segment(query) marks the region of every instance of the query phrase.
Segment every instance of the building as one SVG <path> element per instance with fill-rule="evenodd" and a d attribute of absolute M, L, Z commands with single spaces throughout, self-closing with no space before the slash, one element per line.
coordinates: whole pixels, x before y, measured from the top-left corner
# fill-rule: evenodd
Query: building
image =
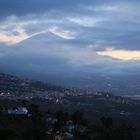
<path fill-rule="evenodd" d="M 28 109 L 25 107 L 14 107 L 16 108 L 8 109 L 8 114 L 11 115 L 28 115 Z"/>

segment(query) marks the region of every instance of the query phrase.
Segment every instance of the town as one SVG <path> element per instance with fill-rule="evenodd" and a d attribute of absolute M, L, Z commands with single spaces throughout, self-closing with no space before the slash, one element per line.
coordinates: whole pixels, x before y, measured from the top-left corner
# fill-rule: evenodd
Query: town
<path fill-rule="evenodd" d="M 31 130 L 35 132 L 34 128 L 35 127 L 41 131 L 41 134 L 36 133 L 37 136 L 32 135 L 36 137 L 42 137 L 52 140 L 71 139 L 76 140 L 83 139 L 87 139 L 89 140 L 96 136 L 93 132 L 94 131 L 97 135 L 101 135 L 101 130 L 104 131 L 104 129 L 111 129 L 111 134 L 113 130 L 114 132 L 113 126 L 116 130 L 117 124 L 121 124 L 122 119 L 126 119 L 128 122 L 132 122 L 137 129 L 140 130 L 138 121 L 140 116 L 139 109 L 140 111 L 140 101 L 128 97 L 116 96 L 111 93 L 99 91 L 86 90 L 82 89 L 74 88 L 66 88 L 59 86 L 52 85 L 47 83 L 25 79 L 10 75 L 0 74 L 0 122 L 3 122 L 0 129 L 3 129 L 4 125 L 12 122 L 10 129 L 19 127 L 19 122 L 24 125 L 24 122 L 28 127 L 34 126 Z M 23 136 L 23 130 L 27 131 L 26 125 L 24 129 L 19 131 Z M 105 126 L 104 121 L 107 121 L 107 126 Z M 94 124 L 93 126 L 89 124 Z M 16 133 L 12 131 L 11 133 Z M 130 119 L 133 118 L 133 120 Z M 115 120 L 115 122 L 112 121 Z M 97 130 L 100 129 L 100 131 Z"/>
<path fill-rule="evenodd" d="M 104 117 L 98 118 L 98 123 L 93 122 L 89 122 L 82 112 L 80 111 L 68 112 L 70 111 L 58 110 L 56 111 L 52 109 L 49 109 L 45 112 L 40 110 L 39 106 L 35 104 L 31 104 L 30 102 L 24 100 L 24 101 L 20 102 L 16 107 L 12 107 L 16 105 L 7 102 L 7 106 L 0 106 L 0 139 L 10 140 L 11 138 L 14 140 L 18 139 L 19 140 L 47 140 L 92 140 L 96 139 L 99 140 L 103 139 L 107 140 L 108 138 L 110 139 L 114 139 L 116 140 L 122 138 L 128 138 L 131 136 L 134 140 L 138 140 L 139 138 L 139 134 L 136 127 L 132 125 L 128 122 L 127 121 L 116 125 L 112 117 Z"/>

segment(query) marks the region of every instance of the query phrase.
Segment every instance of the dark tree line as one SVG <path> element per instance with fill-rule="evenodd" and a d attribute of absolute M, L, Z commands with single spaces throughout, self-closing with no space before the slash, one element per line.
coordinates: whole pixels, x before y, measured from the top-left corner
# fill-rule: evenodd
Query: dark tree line
<path fill-rule="evenodd" d="M 116 126 L 113 124 L 115 123 L 111 117 L 104 117 L 100 118 L 100 122 L 102 123 L 97 125 L 91 124 L 85 119 L 83 112 L 78 111 L 71 113 L 66 112 L 61 110 L 59 111 L 54 112 L 50 110 L 48 112 L 58 120 L 54 125 L 53 128 L 54 132 L 57 131 L 63 131 L 64 127 L 66 124 L 68 120 L 72 120 L 75 125 L 79 125 L 86 126 L 88 129 L 87 133 L 81 136 L 79 133 L 75 133 L 75 136 L 82 140 L 140 140 L 140 138 L 137 130 L 133 125 L 126 121 Z M 37 106 L 33 104 L 32 105 L 28 105 L 29 110 L 32 115 L 30 118 L 24 117 L 12 117 L 0 116 L 0 140 L 53 140 L 53 137 L 46 134 L 46 121 L 44 117 L 44 113 L 40 111 L 38 106 Z M 25 102 L 23 102 L 23 104 L 28 104 Z"/>

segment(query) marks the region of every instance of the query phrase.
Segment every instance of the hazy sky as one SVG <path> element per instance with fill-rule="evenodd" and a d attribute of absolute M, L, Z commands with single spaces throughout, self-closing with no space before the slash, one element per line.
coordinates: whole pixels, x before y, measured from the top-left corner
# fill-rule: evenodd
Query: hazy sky
<path fill-rule="evenodd" d="M 131 73 L 139 74 L 140 66 L 140 7 L 140 0 L 65 0 L 0 0 L 0 67 L 1 71 L 23 73 L 30 73 L 55 75 L 64 74 L 68 72 L 72 74 L 77 72 L 78 70 L 91 73 L 97 73 L 95 72 L 116 74 L 118 73 L 133 74 Z"/>

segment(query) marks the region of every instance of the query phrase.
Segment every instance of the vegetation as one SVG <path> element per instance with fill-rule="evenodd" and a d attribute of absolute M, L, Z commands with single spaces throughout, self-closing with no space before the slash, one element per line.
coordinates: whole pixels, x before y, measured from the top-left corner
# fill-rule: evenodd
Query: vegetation
<path fill-rule="evenodd" d="M 77 139 L 84 140 L 139 140 L 140 138 L 137 129 L 132 125 L 125 121 L 119 125 L 115 126 L 113 121 L 111 117 L 104 117 L 100 118 L 100 120 L 101 124 L 96 125 L 88 123 L 88 121 L 84 118 L 84 114 L 82 112 L 78 111 L 71 113 L 65 112 L 61 110 L 54 112 L 52 110 L 48 110 L 47 114 L 44 113 L 39 110 L 39 107 L 33 104 L 29 105 L 28 103 L 29 112 L 33 115 L 31 117 L 23 116 L 16 116 L 0 115 L 0 139 L 5 140 L 53 140 L 56 133 L 62 134 L 66 131 L 65 126 L 66 126 L 68 121 L 71 120 L 76 127 L 77 127 L 73 133 L 72 134 L 74 135 L 73 140 L 79 140 Z M 50 128 L 49 126 L 50 124 L 46 122 L 46 117 L 50 116 L 57 119 L 57 121 L 53 123 L 53 124 Z M 52 128 L 52 133 L 48 134 L 47 132 L 51 130 L 49 129 Z M 25 102 L 23 102 L 23 104 L 28 104 Z M 79 126 L 82 130 L 82 131 L 78 128 Z M 83 128 L 87 128 L 83 130 Z"/>

